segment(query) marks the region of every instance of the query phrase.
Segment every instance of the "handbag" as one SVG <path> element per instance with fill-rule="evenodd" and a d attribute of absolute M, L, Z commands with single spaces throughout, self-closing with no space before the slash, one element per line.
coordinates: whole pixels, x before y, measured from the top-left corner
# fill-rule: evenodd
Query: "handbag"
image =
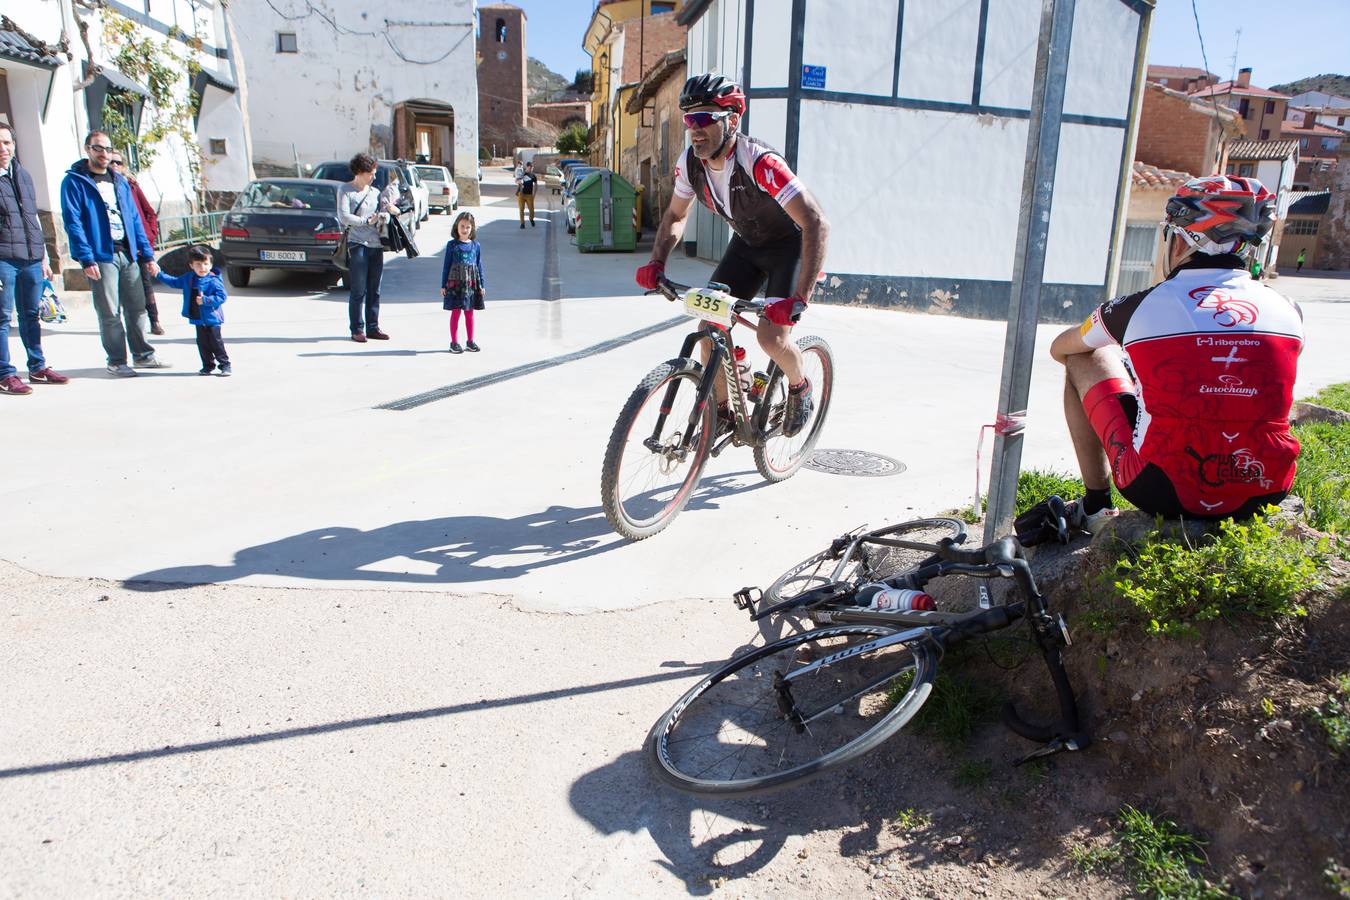
<path fill-rule="evenodd" d="M 44 280 L 42 291 L 39 302 L 38 312 L 41 321 L 48 324 L 61 323 L 67 321 L 67 315 L 62 304 L 53 287 L 50 280 Z"/>
<path fill-rule="evenodd" d="M 333 264 L 340 270 L 344 272 L 349 271 L 350 263 L 349 228 L 343 230 L 335 248 L 332 260 Z"/>

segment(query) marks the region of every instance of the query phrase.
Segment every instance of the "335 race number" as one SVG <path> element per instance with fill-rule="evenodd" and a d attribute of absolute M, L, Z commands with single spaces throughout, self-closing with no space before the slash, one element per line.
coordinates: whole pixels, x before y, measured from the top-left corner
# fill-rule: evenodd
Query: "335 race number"
<path fill-rule="evenodd" d="M 722 292 L 705 289 L 693 289 L 684 294 L 685 310 L 688 315 L 729 327 L 732 320 L 732 300 L 730 296 Z"/>

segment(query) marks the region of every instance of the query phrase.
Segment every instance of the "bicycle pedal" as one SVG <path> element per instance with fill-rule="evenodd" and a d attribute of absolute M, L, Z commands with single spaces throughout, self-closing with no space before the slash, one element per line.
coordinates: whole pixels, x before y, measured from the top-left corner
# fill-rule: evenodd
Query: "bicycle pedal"
<path fill-rule="evenodd" d="M 733 594 L 733 601 L 738 609 L 748 610 L 753 614 L 754 609 L 763 596 L 762 590 L 757 587 L 744 587 Z M 752 592 L 758 592 L 758 597 L 752 596 Z"/>

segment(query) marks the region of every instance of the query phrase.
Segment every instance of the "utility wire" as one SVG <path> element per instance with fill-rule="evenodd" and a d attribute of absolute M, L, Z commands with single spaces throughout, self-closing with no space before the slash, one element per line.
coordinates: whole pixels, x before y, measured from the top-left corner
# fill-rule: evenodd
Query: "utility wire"
<path fill-rule="evenodd" d="M 1205 72 L 1207 78 L 1212 75 L 1207 59 L 1201 26 L 1196 5 L 1196 0 L 1191 0 L 1191 4 Z M 1208 85 L 1209 95 L 1214 112 L 1215 121 L 1220 127 L 1220 141 L 1222 145 L 1222 131 L 1223 125 L 1216 97 L 1215 84 Z M 1230 81 L 1230 93 L 1232 83 Z"/>

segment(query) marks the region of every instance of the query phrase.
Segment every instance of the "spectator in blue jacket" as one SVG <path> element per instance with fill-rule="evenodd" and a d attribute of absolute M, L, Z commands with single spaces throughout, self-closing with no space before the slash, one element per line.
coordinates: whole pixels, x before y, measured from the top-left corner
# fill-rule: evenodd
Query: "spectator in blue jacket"
<path fill-rule="evenodd" d="M 196 327 L 197 345 L 202 364 L 199 375 L 211 375 L 218 363 L 220 376 L 230 376 L 232 372 L 231 362 L 225 349 L 221 327 L 224 321 L 222 307 L 228 297 L 218 270 L 212 267 L 211 249 L 201 244 L 188 249 L 190 271 L 181 276 L 173 276 L 160 272 L 157 277 L 163 283 L 181 290 L 183 297 L 182 315 Z"/>
<path fill-rule="evenodd" d="M 140 263 L 145 261 L 148 274 L 160 273 L 127 180 L 108 166 L 115 152 L 108 134 L 94 130 L 85 140 L 86 159 L 72 164 L 61 184 L 62 211 L 72 256 L 79 261 L 90 281 L 109 373 L 122 378 L 138 374 L 127 363 L 128 345 L 136 368 L 168 368 L 168 364 L 158 360 L 146 336 L 147 315 Z"/>

